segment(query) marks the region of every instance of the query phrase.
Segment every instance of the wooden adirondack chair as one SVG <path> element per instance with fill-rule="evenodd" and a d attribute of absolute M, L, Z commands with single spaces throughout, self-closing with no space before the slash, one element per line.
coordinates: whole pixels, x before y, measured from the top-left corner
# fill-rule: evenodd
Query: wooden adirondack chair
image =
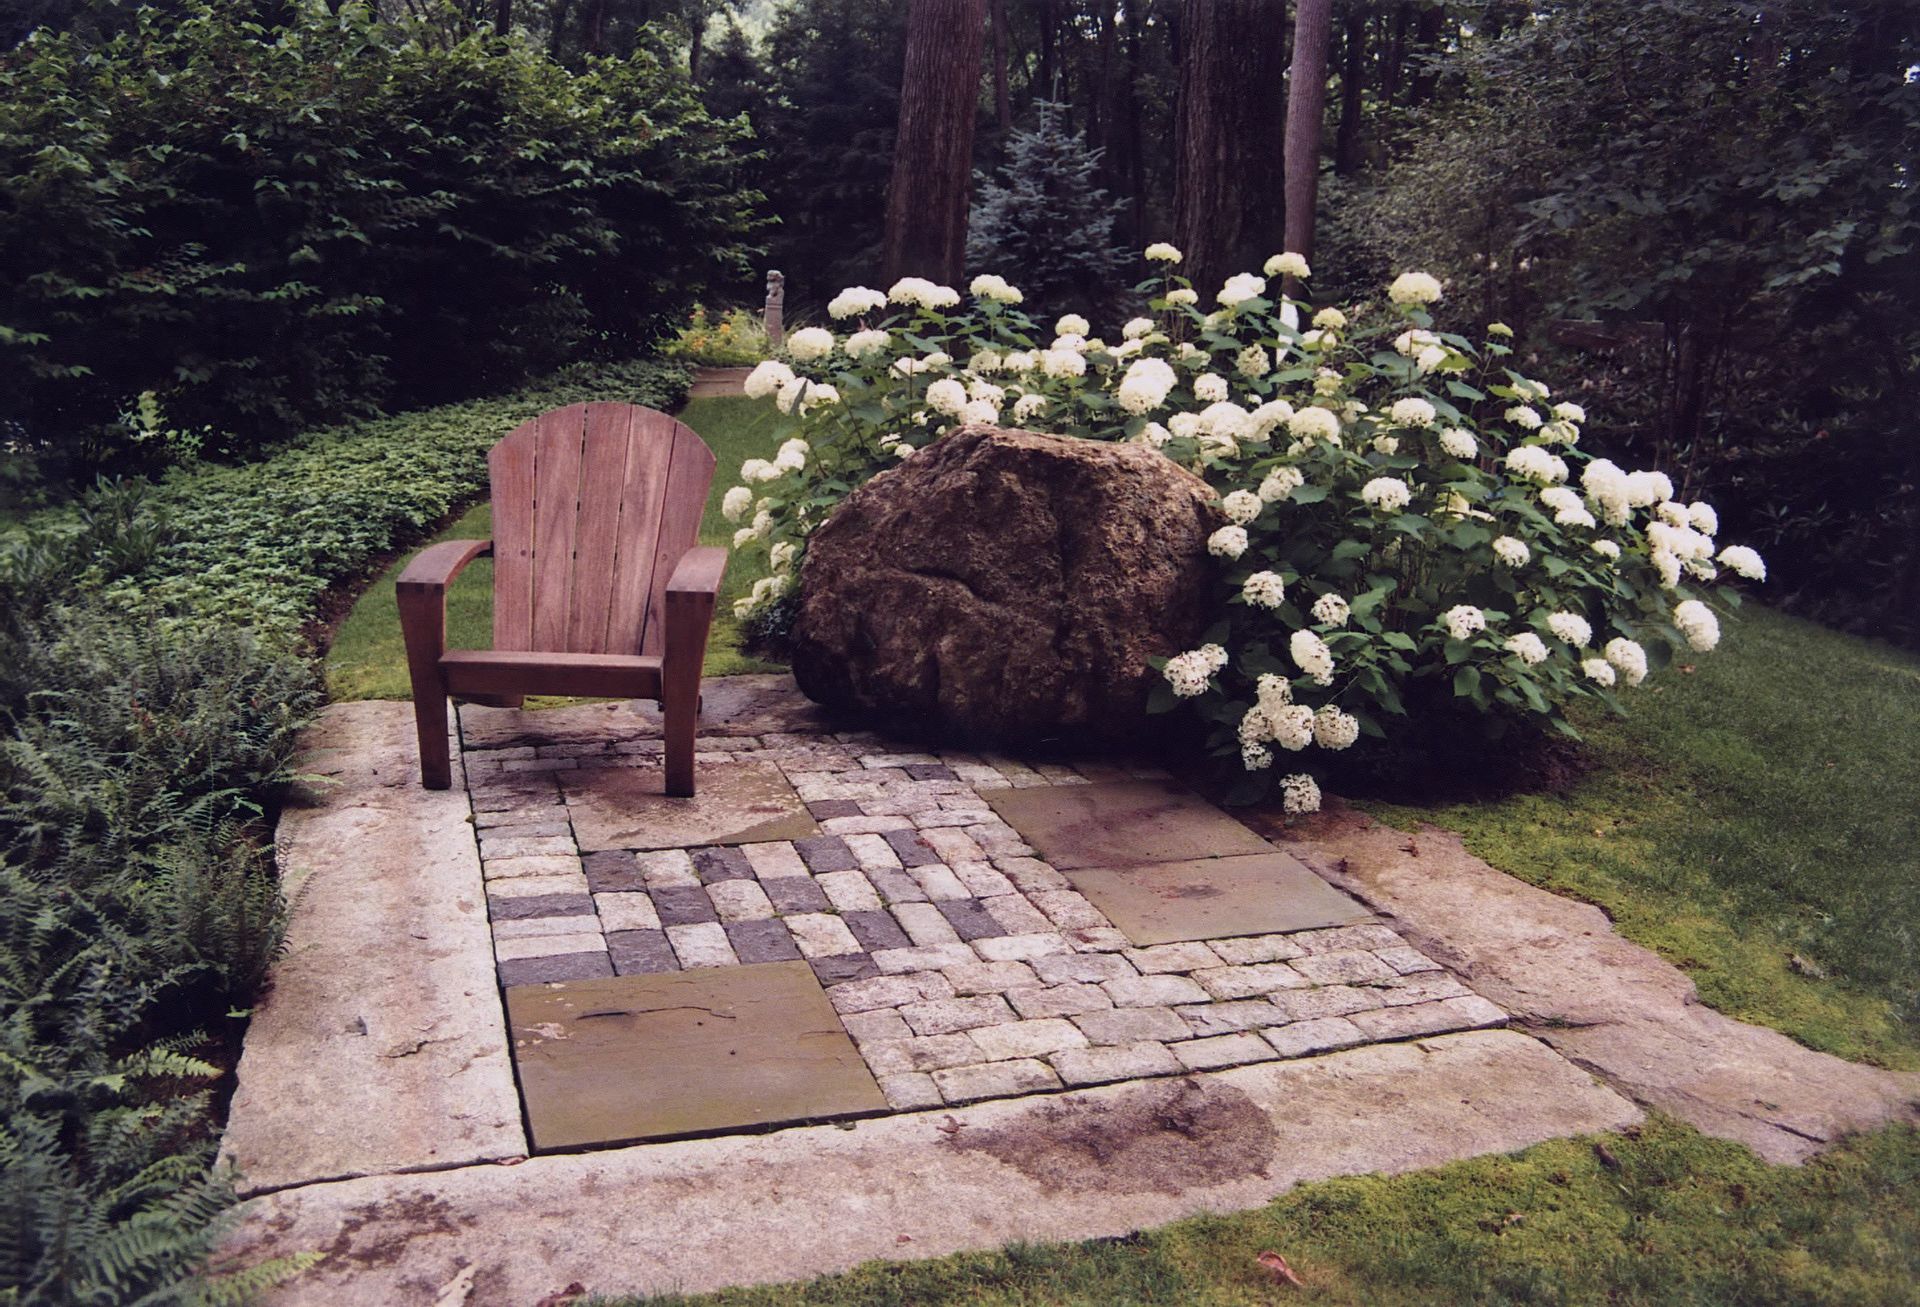
<path fill-rule="evenodd" d="M 429 546 L 405 569 L 396 586 L 413 692 L 424 787 L 448 789 L 451 775 L 446 715 L 449 695 L 515 707 L 526 693 L 649 698 L 661 702 L 665 720 L 665 790 L 671 796 L 694 794 L 694 747 L 702 662 L 727 554 L 722 548 L 693 547 L 717 459 L 696 433 L 666 414 L 624 403 L 585 403 L 554 410 L 524 424 L 494 446 L 489 455 L 494 539 L 450 541 Z M 489 554 L 495 558 L 492 650 L 446 649 L 444 593 L 456 574 L 472 559 Z"/>

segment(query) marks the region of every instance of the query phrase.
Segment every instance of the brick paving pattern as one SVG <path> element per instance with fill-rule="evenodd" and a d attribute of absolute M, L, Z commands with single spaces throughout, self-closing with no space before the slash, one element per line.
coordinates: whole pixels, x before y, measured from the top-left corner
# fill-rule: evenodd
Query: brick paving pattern
<path fill-rule="evenodd" d="M 714 737 L 699 762 L 768 761 L 780 769 L 824 833 L 795 841 L 580 855 L 557 773 L 586 767 L 657 766 L 657 740 L 615 745 L 569 743 L 468 750 L 464 756 L 493 924 L 498 974 L 503 986 L 802 959 L 808 962 L 893 1108 L 902 1110 L 1318 1054 L 1361 1044 L 1502 1024 L 1507 1016 L 1381 924 L 1136 947 L 987 806 L 981 791 L 1166 776 L 1153 768 L 1105 762 L 1074 767 L 962 752 L 899 752 L 869 733 Z"/>

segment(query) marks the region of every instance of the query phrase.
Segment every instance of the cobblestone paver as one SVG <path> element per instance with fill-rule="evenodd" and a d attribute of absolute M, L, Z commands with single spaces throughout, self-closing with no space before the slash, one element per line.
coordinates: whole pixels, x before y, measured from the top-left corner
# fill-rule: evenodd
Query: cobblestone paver
<path fill-rule="evenodd" d="M 823 832 L 796 840 L 664 850 L 579 852 L 556 772 L 588 767 L 659 766 L 646 741 L 568 742 L 470 750 L 464 754 L 492 917 L 499 977 L 504 985 L 805 959 L 894 1109 L 902 1110 L 1304 1056 L 1362 1044 L 1502 1024 L 1507 1016 L 1381 924 L 1137 947 L 986 805 L 981 791 L 1164 777 L 1162 770 L 1112 761 L 1069 766 L 957 751 L 904 752 L 871 734 L 703 737 L 700 762 L 757 761 L 778 767 Z"/>

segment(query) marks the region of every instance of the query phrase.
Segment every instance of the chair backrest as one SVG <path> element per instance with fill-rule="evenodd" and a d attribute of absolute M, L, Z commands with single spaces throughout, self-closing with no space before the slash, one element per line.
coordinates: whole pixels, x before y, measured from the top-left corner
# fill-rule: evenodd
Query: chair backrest
<path fill-rule="evenodd" d="M 694 544 L 715 468 L 715 455 L 693 431 L 666 414 L 631 404 L 595 402 L 558 408 L 524 424 L 494 446 L 489 455 L 495 564 L 494 647 L 503 650 L 582 653 L 660 654 L 664 641 L 662 615 L 666 585 L 681 556 Z"/>

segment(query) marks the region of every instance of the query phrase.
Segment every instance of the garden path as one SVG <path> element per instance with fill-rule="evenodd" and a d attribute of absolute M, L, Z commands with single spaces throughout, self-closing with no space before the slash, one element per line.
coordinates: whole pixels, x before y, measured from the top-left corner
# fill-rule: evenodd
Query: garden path
<path fill-rule="evenodd" d="M 405 704 L 337 704 L 313 734 L 312 784 L 282 818 L 281 855 L 291 880 L 303 878 L 289 952 L 251 1030 L 225 1148 L 258 1198 L 230 1249 L 243 1262 L 318 1247 L 328 1258 L 278 1293 L 284 1302 L 526 1302 L 576 1281 L 602 1292 L 689 1289 L 810 1275 L 871 1258 L 1117 1233 L 1192 1213 L 1252 1206 L 1306 1178 L 1413 1167 L 1633 1122 L 1638 1097 L 1777 1156 L 1905 1109 L 1913 1086 L 1864 1069 L 1799 1063 L 1747 1027 L 1671 1024 L 1686 997 L 1593 912 L 1507 879 L 1427 831 L 1412 839 L 1341 812 L 1270 842 L 1141 765 L 908 752 L 828 723 L 780 677 L 710 681 L 702 728 L 702 799 L 688 806 L 658 796 L 658 720 L 645 705 L 602 704 L 538 713 L 461 709 L 463 791 L 417 789 Z M 1785 1067 L 1756 1091 L 1752 1056 L 1679 1070 L 1690 1030 Z M 1589 1021 L 1575 998 L 1613 993 L 1595 973 L 1641 978 L 1634 998 Z M 1810 1105 L 1816 1075 L 1833 1085 L 1822 1115 Z M 1497 1029 L 1511 1010 L 1540 1037 Z"/>

